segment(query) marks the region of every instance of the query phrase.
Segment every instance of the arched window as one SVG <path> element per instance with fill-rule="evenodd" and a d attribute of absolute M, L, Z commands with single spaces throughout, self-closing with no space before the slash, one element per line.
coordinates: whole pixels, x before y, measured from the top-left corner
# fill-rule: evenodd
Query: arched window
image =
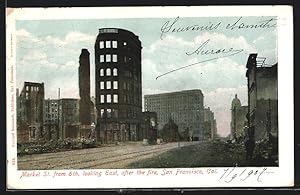
<path fill-rule="evenodd" d="M 106 76 L 111 76 L 111 70 L 112 69 L 108 68 L 106 70 Z"/>
<path fill-rule="evenodd" d="M 100 76 L 104 76 L 104 69 L 100 69 Z"/>
<path fill-rule="evenodd" d="M 114 68 L 113 71 L 113 76 L 117 76 L 118 75 L 118 71 L 117 68 Z"/>

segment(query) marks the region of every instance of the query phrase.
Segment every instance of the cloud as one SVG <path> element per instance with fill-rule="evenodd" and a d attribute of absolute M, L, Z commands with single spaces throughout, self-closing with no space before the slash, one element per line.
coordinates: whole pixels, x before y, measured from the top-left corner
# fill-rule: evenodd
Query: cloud
<path fill-rule="evenodd" d="M 16 30 L 16 36 L 20 37 L 24 37 L 22 38 L 27 37 L 32 37 L 31 33 L 30 33 L 24 29 L 18 29 L 20 30 Z"/>
<path fill-rule="evenodd" d="M 40 36 L 31 33 L 24 29 L 20 29 L 16 31 L 17 41 L 17 87 L 22 89 L 24 81 L 41 82 L 45 82 L 45 98 L 57 98 L 57 89 L 61 87 L 61 97 L 78 97 L 78 67 L 79 65 L 78 60 L 82 48 L 87 48 L 91 50 L 93 47 L 95 37 L 93 36 L 76 31 L 67 32 L 64 36 L 57 36 L 52 34 Z M 90 61 L 93 62 L 93 55 L 91 55 Z M 94 89 L 94 82 L 90 88 Z"/>
<path fill-rule="evenodd" d="M 82 33 L 77 31 L 71 31 L 73 32 L 69 32 L 65 37 L 65 41 L 68 43 L 81 42 L 90 42 L 94 43 L 95 39 L 95 36 L 87 34 Z"/>

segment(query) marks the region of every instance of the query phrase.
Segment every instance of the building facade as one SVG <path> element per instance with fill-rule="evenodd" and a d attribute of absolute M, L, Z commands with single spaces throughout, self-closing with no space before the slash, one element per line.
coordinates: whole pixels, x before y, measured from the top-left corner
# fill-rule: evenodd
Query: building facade
<path fill-rule="evenodd" d="M 99 31 L 95 44 L 95 84 L 97 116 L 97 125 L 96 127 L 98 140 L 105 143 L 117 141 L 136 140 L 140 137 L 140 125 L 142 121 L 142 88 L 141 65 L 141 43 L 137 36 L 131 32 L 126 30 L 114 28 L 101 28 Z"/>
<path fill-rule="evenodd" d="M 71 138 L 79 138 L 80 136 L 80 130 L 79 111 L 79 99 L 69 98 L 64 98 L 59 100 L 59 111 L 58 109 L 59 115 L 59 137 L 60 139 Z"/>
<path fill-rule="evenodd" d="M 59 106 L 59 100 L 57 99 L 46 99 L 44 102 L 44 122 L 43 124 L 45 136 L 44 136 L 46 140 L 55 140 L 59 139 L 58 135 L 59 119 L 59 110 L 58 112 Z"/>
<path fill-rule="evenodd" d="M 245 135 L 245 131 L 247 126 L 247 118 L 246 118 L 248 111 L 248 106 L 242 106 L 240 101 L 236 94 L 234 99 L 232 100 L 231 109 L 231 139 L 238 140 L 244 139 Z"/>
<path fill-rule="evenodd" d="M 178 127 L 178 131 L 182 134 L 186 130 L 188 129 L 190 134 L 189 136 L 194 138 L 195 140 L 204 138 L 203 126 L 204 118 L 203 111 L 204 113 L 203 99 L 203 95 L 201 90 L 186 90 L 186 91 L 149 95 L 144 96 L 145 101 L 144 104 L 145 111 L 156 112 L 158 120 L 158 129 L 161 130 L 167 122 L 168 124 L 170 117 Z"/>
<path fill-rule="evenodd" d="M 278 63 L 271 66 L 267 66 L 264 64 L 264 60 L 261 60 L 262 58 L 257 57 L 257 54 L 250 54 L 246 65 L 247 69 L 246 75 L 248 83 L 248 127 L 249 127 L 247 135 L 257 141 L 265 139 L 269 139 L 271 137 L 278 137 L 278 90 L 277 69 Z"/>
<path fill-rule="evenodd" d="M 216 121 L 214 117 L 214 111 L 213 113 L 210 109 L 210 107 L 206 108 L 204 108 L 204 123 L 203 127 L 204 129 L 204 139 L 209 140 L 207 139 L 211 140 L 217 137 L 217 132 Z"/>
<path fill-rule="evenodd" d="M 17 97 L 17 131 L 18 143 L 28 142 L 32 142 L 37 141 L 43 137 L 43 126 L 44 90 L 44 83 L 24 82 L 24 86 L 21 92 L 19 97 Z"/>

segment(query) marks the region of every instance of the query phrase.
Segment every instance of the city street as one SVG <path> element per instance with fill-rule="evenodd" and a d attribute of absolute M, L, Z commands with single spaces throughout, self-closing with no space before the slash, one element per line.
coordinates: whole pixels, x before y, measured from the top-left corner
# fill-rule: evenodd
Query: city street
<path fill-rule="evenodd" d="M 168 143 L 160 145 L 144 145 L 140 142 L 130 142 L 128 143 L 122 143 L 119 145 L 110 145 L 98 148 L 85 149 L 68 151 L 54 153 L 50 153 L 27 155 L 18 157 L 18 170 L 30 170 L 53 169 L 82 169 L 105 168 L 122 168 L 126 167 L 130 164 L 147 158 L 155 157 L 169 150 L 181 147 L 196 144 L 199 142 L 180 142 L 180 144 L 176 142 L 172 143 Z"/>

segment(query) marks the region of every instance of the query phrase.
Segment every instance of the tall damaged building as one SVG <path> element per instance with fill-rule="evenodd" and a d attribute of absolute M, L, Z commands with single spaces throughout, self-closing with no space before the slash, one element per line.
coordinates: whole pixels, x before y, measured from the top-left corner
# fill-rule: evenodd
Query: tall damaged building
<path fill-rule="evenodd" d="M 101 28 L 95 42 L 95 87 L 97 115 L 97 127 L 96 127 L 99 140 L 105 143 L 110 142 L 131 140 L 136 141 L 142 139 L 141 133 L 142 113 L 142 88 L 141 65 L 141 51 L 142 47 L 139 38 L 133 33 L 124 29 L 112 28 Z"/>
<path fill-rule="evenodd" d="M 261 58 L 257 57 L 257 54 L 250 54 L 246 66 L 247 70 L 246 75 L 248 83 L 248 133 L 247 131 L 249 137 L 257 141 L 260 141 L 264 139 L 277 138 L 278 136 L 278 83 L 277 70 L 278 64 L 270 65 L 264 64 L 265 58 Z"/>
<path fill-rule="evenodd" d="M 80 121 L 82 125 L 91 125 L 91 114 L 92 103 L 90 97 L 90 54 L 88 50 L 86 49 L 82 49 L 79 59 L 79 93 L 80 97 L 79 106 L 79 121 Z"/>
<path fill-rule="evenodd" d="M 24 82 L 24 86 L 20 94 L 17 98 L 17 113 L 18 111 L 17 125 L 18 143 L 31 142 L 37 141 L 43 137 L 43 128 L 44 96 L 45 96 L 44 91 L 44 83 Z"/>

